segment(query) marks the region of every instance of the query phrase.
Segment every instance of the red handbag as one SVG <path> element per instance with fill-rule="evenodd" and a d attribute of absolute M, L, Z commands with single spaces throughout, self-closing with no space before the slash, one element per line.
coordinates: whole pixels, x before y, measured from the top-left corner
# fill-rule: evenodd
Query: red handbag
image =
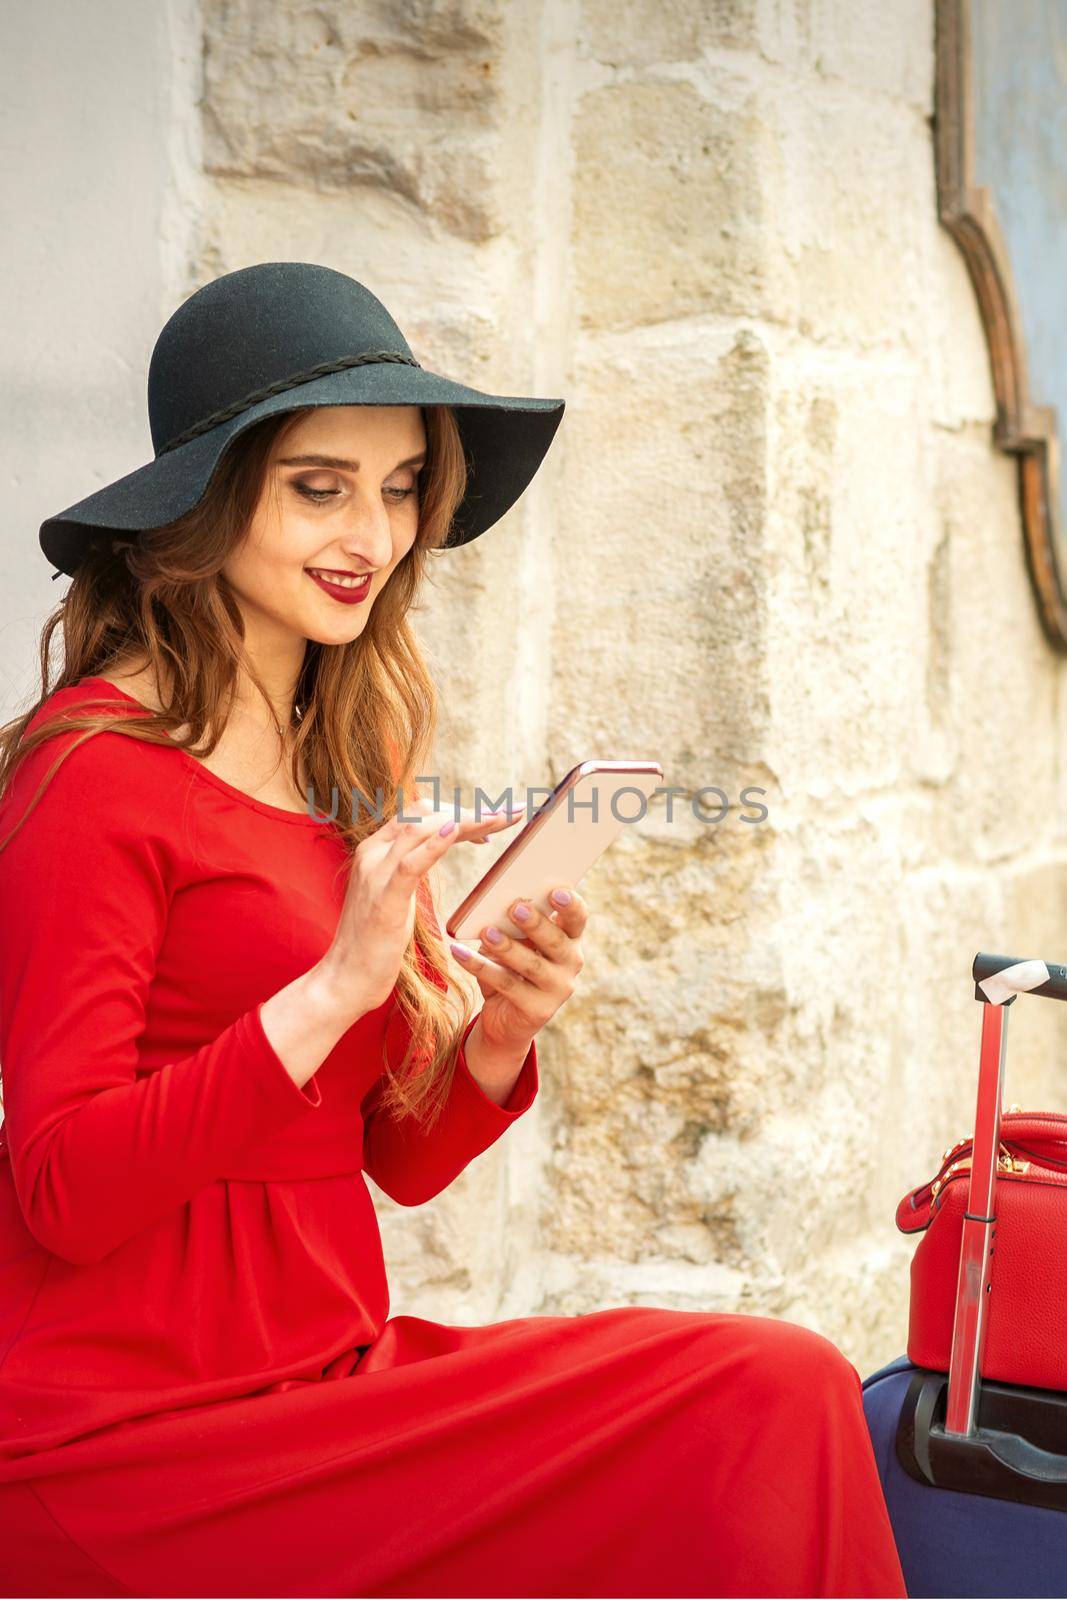
<path fill-rule="evenodd" d="M 988 1300 L 981 1371 L 983 1379 L 1048 1389 L 1067 1390 L 1067 1125 L 1067 1114 L 1023 1111 L 1014 1106 L 1000 1117 L 993 1226 L 989 1253 Z M 968 1137 L 946 1151 L 935 1177 L 906 1194 L 896 1210 L 896 1224 L 901 1233 L 922 1233 L 912 1264 L 907 1356 L 917 1366 L 936 1371 L 949 1372 L 965 1217 L 968 1205 L 974 1140 Z"/>

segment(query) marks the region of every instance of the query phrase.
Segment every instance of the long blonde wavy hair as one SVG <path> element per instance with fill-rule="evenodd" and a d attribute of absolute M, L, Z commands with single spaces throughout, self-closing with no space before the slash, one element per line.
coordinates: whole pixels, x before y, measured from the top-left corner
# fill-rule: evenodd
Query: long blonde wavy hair
<path fill-rule="evenodd" d="M 246 652 L 241 611 L 221 569 L 248 529 L 267 482 L 272 452 L 312 407 L 263 419 L 241 432 L 225 451 L 201 501 L 180 519 L 130 538 L 103 532 L 89 536 L 87 555 L 43 629 L 40 650 L 41 689 L 35 705 L 0 728 L 0 796 L 5 792 L 19 763 L 48 738 L 77 729 L 115 731 L 146 742 L 179 746 L 201 760 L 216 748 L 243 670 L 264 696 L 281 737 L 284 730 Z M 336 806 L 333 821 L 350 857 L 358 843 L 396 814 L 398 797 L 415 798 L 414 776 L 429 760 L 438 719 L 437 693 L 407 617 L 418 604 L 431 555 L 445 543 L 465 491 L 468 470 L 459 429 L 451 407 L 423 407 L 428 457 L 419 475 L 417 538 L 376 599 L 360 637 L 347 644 L 308 642 L 295 696 L 291 737 L 293 786 L 299 791 L 301 762 L 313 796 L 366 796 L 366 805 Z M 406 1054 L 394 1065 L 384 1044 L 381 1109 L 433 1126 L 448 1096 L 463 1031 L 473 1012 L 470 993 L 450 976 L 438 930 L 428 874 L 418 883 L 413 934 L 398 975 L 394 1001 L 407 1032 Z M 164 711 L 131 717 L 109 700 L 100 712 L 88 709 L 46 722 L 23 738 L 25 728 L 50 695 L 88 676 L 107 676 L 112 665 L 131 655 L 152 665 L 162 698 L 169 681 L 172 695 Z M 69 749 L 54 763 L 2 849 L 28 818 Z M 58 628 L 62 639 L 62 668 L 51 681 L 52 638 Z M 381 793 L 381 817 L 373 810 Z"/>

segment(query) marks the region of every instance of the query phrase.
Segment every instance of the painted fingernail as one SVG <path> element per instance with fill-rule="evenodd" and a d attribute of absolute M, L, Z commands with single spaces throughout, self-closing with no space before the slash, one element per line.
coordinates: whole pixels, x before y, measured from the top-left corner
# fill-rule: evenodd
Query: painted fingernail
<path fill-rule="evenodd" d="M 486 936 L 487 940 L 495 944 L 499 944 L 503 940 L 503 936 L 500 930 L 495 927 L 489 927 L 486 931 Z"/>
<path fill-rule="evenodd" d="M 471 952 L 466 946 L 455 942 L 451 942 L 451 949 L 455 957 L 461 960 L 465 961 L 470 958 Z"/>
<path fill-rule="evenodd" d="M 513 914 L 515 918 L 521 922 L 524 922 L 530 918 L 531 913 L 528 906 L 522 904 L 515 906 Z"/>
<path fill-rule="evenodd" d="M 446 836 L 452 832 L 456 826 L 455 820 L 453 819 L 442 826 L 439 830 L 439 836 Z"/>
<path fill-rule="evenodd" d="M 571 894 L 567 891 L 562 889 L 557 889 L 552 892 L 551 899 L 558 905 L 563 906 L 569 904 L 572 898 Z"/>

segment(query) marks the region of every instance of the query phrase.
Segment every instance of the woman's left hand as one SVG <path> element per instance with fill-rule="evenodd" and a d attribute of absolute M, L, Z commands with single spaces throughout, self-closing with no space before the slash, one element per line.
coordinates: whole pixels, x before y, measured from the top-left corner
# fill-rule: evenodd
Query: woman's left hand
<path fill-rule="evenodd" d="M 530 911 L 525 938 L 515 940 L 501 930 L 501 942 L 490 941 L 484 928 L 478 950 L 464 960 L 456 954 L 462 966 L 474 974 L 485 1001 L 481 1013 L 481 1027 L 486 1044 L 508 1048 L 527 1049 L 534 1036 L 574 992 L 575 981 L 584 964 L 580 940 L 589 918 L 586 903 L 569 885 L 558 885 L 572 896 L 567 906 L 555 906 L 552 917 L 545 916 L 527 901 L 517 900 L 508 907 L 507 916 L 517 926 L 524 926 L 515 909 L 525 904 Z M 464 947 L 452 942 L 453 954 Z"/>

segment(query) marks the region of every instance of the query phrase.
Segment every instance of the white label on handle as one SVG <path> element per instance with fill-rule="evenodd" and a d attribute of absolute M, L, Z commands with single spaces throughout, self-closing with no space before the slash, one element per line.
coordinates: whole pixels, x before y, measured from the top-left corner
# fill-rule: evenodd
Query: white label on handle
<path fill-rule="evenodd" d="M 1049 981 L 1050 975 L 1045 963 L 1037 959 L 1018 962 L 987 978 L 979 981 L 978 986 L 983 992 L 989 1002 L 1000 1005 L 1014 994 L 1027 992 Z"/>

